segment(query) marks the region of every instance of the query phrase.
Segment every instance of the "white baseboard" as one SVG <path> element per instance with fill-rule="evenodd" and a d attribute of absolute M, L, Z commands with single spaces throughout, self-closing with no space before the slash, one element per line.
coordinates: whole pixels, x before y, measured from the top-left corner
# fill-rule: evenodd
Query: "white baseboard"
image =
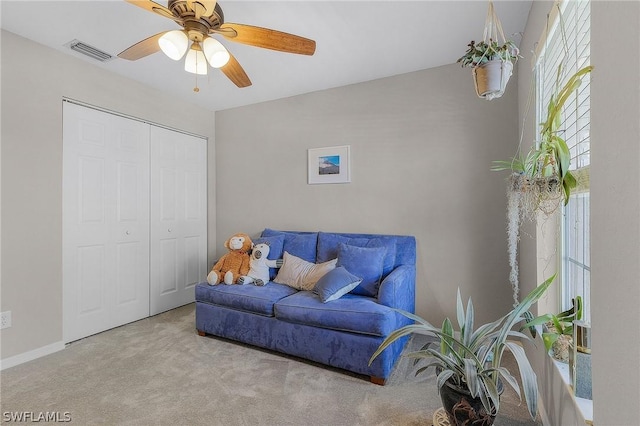
<path fill-rule="evenodd" d="M 4 359 L 0 360 L 0 370 L 2 370 L 36 359 L 59 351 L 65 348 L 65 344 L 61 341 L 45 346 L 29 351 Z"/>

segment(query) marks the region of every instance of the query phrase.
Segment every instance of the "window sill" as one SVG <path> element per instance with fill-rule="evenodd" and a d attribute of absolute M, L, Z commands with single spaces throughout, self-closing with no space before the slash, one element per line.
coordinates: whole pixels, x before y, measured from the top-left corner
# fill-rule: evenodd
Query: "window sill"
<path fill-rule="evenodd" d="M 593 401 L 575 396 L 571 384 L 569 372 L 569 365 L 553 359 L 553 362 L 566 385 L 568 391 L 575 403 L 578 410 L 584 419 L 586 424 L 593 425 Z"/>

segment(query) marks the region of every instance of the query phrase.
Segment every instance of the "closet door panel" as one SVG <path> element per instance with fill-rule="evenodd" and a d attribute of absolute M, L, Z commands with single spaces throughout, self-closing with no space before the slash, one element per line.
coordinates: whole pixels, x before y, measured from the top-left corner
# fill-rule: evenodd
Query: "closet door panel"
<path fill-rule="evenodd" d="M 151 315 L 159 313 L 194 301 L 194 286 L 206 277 L 206 140 L 153 126 L 151 132 L 151 283 Z"/>
<path fill-rule="evenodd" d="M 100 245 L 86 246 L 81 246 L 77 247 L 77 254 L 78 278 L 82 285 L 79 289 L 78 300 L 78 316 L 85 320 L 95 321 L 101 323 L 108 321 L 108 311 L 105 281 L 106 274 L 105 261 L 106 255 L 105 244 Z"/>
<path fill-rule="evenodd" d="M 115 228 L 113 238 L 116 247 L 113 266 L 116 274 L 116 293 L 113 297 L 113 314 L 115 323 L 120 325 L 149 316 L 149 213 L 150 187 L 149 178 L 150 168 L 149 149 L 150 125 L 118 116 L 111 116 L 113 122 L 110 128 L 113 132 L 114 155 L 116 164 L 113 182 L 116 186 L 116 199 L 114 217 Z"/>
<path fill-rule="evenodd" d="M 64 341 L 68 342 L 148 316 L 149 306 L 149 125 L 65 102 L 63 108 L 63 280 Z"/>
<path fill-rule="evenodd" d="M 176 238 L 164 238 L 159 241 L 159 257 L 158 261 L 160 270 L 159 279 L 159 296 L 167 296 L 178 291 L 178 282 L 179 278 L 178 269 L 178 257 L 177 248 L 178 242 Z"/>
<path fill-rule="evenodd" d="M 106 190 L 104 186 L 105 162 L 103 158 L 91 157 L 84 155 L 77 158 L 78 178 L 80 182 L 78 206 L 79 222 L 85 225 L 88 225 L 93 223 L 101 226 L 105 226 L 105 206 L 104 199 Z M 100 153 L 95 155 L 101 155 Z"/>
<path fill-rule="evenodd" d="M 207 192 L 206 183 L 206 164 L 207 153 L 205 140 L 191 137 L 184 141 L 184 163 L 185 167 L 184 176 L 184 187 L 183 192 L 185 196 L 183 211 L 185 221 L 183 271 L 184 287 L 193 297 L 195 290 L 195 285 L 205 279 L 207 275 L 207 209 L 206 196 Z"/>

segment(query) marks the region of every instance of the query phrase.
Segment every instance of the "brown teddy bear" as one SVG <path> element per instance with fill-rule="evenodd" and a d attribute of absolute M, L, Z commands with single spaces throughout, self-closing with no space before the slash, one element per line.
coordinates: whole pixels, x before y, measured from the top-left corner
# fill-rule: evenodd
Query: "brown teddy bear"
<path fill-rule="evenodd" d="M 215 285 L 223 282 L 226 284 L 235 284 L 240 276 L 247 275 L 250 268 L 250 261 L 249 252 L 253 245 L 252 241 L 248 235 L 243 233 L 237 233 L 230 237 L 224 244 L 229 251 L 228 253 L 221 257 L 213 267 L 207 278 L 207 282 L 211 285 Z"/>

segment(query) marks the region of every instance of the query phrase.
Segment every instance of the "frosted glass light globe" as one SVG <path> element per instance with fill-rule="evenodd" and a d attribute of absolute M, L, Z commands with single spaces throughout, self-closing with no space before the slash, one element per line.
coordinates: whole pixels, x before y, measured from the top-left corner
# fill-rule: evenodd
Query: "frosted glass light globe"
<path fill-rule="evenodd" d="M 208 65 L 204 54 L 200 46 L 197 42 L 194 42 L 186 56 L 185 65 L 185 71 L 196 74 L 203 75 L 207 75 L 207 69 Z"/>
<path fill-rule="evenodd" d="M 217 40 L 213 38 L 209 37 L 204 40 L 203 47 L 204 53 L 210 65 L 215 68 L 220 68 L 227 64 L 230 58 L 230 54 L 222 44 Z"/>
<path fill-rule="evenodd" d="M 184 32 L 179 30 L 174 30 L 166 33 L 158 39 L 158 43 L 162 51 L 170 58 L 177 61 L 182 58 L 187 50 L 189 41 L 188 38 Z"/>

